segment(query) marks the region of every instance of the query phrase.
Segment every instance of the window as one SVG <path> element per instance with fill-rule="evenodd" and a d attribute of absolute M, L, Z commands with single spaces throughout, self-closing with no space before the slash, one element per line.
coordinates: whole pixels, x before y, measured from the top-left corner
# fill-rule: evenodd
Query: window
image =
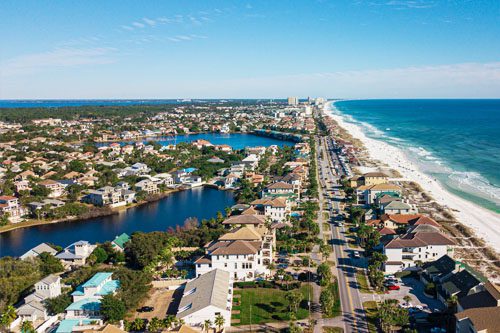
<path fill-rule="evenodd" d="M 189 304 L 181 308 L 179 308 L 178 313 L 184 312 L 185 311 L 191 308 L 192 307 L 192 303 Z"/>
<path fill-rule="evenodd" d="M 184 293 L 184 296 L 190 295 L 196 292 L 196 288 L 197 287 L 193 288 Z"/>

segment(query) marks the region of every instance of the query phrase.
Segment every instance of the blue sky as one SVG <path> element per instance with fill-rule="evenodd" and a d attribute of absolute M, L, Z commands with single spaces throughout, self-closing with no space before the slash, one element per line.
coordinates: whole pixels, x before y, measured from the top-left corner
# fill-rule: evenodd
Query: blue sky
<path fill-rule="evenodd" d="M 263 1 L 20 1 L 2 0 L 0 6 L 0 99 L 79 98 L 250 98 L 285 97 L 289 95 L 349 98 L 379 98 L 500 97 L 500 1 L 405 0 Z"/>

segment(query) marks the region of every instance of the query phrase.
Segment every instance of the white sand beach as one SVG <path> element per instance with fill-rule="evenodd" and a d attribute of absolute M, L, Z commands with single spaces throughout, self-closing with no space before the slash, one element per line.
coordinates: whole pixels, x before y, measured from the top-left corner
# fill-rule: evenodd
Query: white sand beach
<path fill-rule="evenodd" d="M 391 168 L 397 170 L 406 180 L 410 180 L 417 183 L 435 199 L 440 205 L 452 209 L 457 220 L 474 231 L 478 237 L 484 239 L 485 243 L 500 254 L 500 214 L 495 213 L 457 196 L 445 190 L 437 181 L 420 171 L 417 165 L 409 161 L 402 150 L 384 142 L 372 139 L 366 136 L 360 128 L 354 124 L 345 122 L 342 116 L 334 114 L 331 110 L 333 102 L 330 102 L 325 112 L 327 112 L 338 124 L 349 132 L 353 137 L 362 141 L 373 160 L 378 160 L 386 164 Z"/>

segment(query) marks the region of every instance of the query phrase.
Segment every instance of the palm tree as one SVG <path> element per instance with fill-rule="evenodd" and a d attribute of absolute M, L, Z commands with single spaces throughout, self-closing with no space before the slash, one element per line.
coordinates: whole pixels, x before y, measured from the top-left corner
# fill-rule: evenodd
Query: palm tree
<path fill-rule="evenodd" d="M 208 333 L 209 330 L 212 325 L 212 322 L 208 319 L 204 321 L 203 326 L 204 331 L 206 331 Z"/>
<path fill-rule="evenodd" d="M 222 328 L 225 322 L 225 321 L 224 317 L 220 314 L 219 313 L 216 317 L 214 322 L 217 327 L 219 331 L 222 331 Z"/>
<path fill-rule="evenodd" d="M 163 321 L 156 317 L 153 317 L 149 323 L 148 328 L 148 330 L 152 332 L 156 332 L 164 327 L 164 325 Z"/>
<path fill-rule="evenodd" d="M 176 321 L 176 317 L 173 315 L 167 315 L 167 316 L 164 320 L 163 318 L 164 326 L 165 328 L 170 329 L 175 321 Z"/>
<path fill-rule="evenodd" d="M 285 294 L 285 298 L 289 303 L 289 308 L 291 312 L 292 310 L 296 313 L 298 309 L 298 307 L 303 298 L 303 297 L 302 293 L 296 290 L 294 291 L 290 291 Z"/>
<path fill-rule="evenodd" d="M 24 321 L 21 326 L 21 332 L 24 333 L 34 333 L 36 332 L 31 321 Z"/>
<path fill-rule="evenodd" d="M 16 318 L 17 317 L 15 308 L 11 305 L 9 305 L 1 316 L 0 323 L 5 326 L 10 326 L 10 325 Z"/>
<path fill-rule="evenodd" d="M 134 331 L 143 331 L 145 327 L 145 323 L 143 319 L 139 318 L 136 318 L 131 324 L 131 329 Z"/>

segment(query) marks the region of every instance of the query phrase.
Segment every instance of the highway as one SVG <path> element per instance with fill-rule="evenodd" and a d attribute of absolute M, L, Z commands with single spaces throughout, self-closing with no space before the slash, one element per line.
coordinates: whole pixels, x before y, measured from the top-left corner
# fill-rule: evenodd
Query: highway
<path fill-rule="evenodd" d="M 331 223 L 332 232 L 330 242 L 332 246 L 336 260 L 335 272 L 338 278 L 339 290 L 344 328 L 345 332 L 369 332 L 367 327 L 366 318 L 361 299 L 356 278 L 356 268 L 353 264 L 355 259 L 351 258 L 353 250 L 349 248 L 345 235 L 345 226 L 338 226 L 337 223 Z M 317 137 L 317 161 L 320 189 L 319 193 L 320 207 L 327 209 L 331 217 L 339 219 L 340 218 L 338 213 L 343 214 L 342 208 L 340 204 L 344 198 L 339 189 L 340 188 L 339 179 L 343 173 L 343 169 L 339 166 L 340 161 L 337 155 L 328 148 L 327 137 Z M 334 190 L 335 195 L 331 195 Z"/>

